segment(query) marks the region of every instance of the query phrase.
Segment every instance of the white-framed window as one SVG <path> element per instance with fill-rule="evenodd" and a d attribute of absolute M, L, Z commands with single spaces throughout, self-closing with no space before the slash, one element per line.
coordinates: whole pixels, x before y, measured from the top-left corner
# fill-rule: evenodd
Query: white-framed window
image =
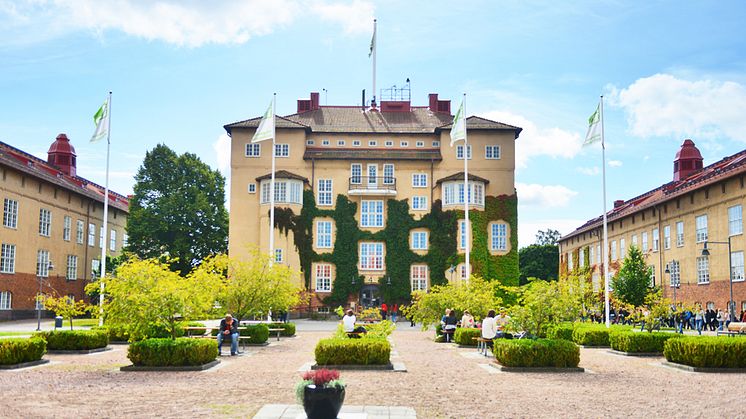
<path fill-rule="evenodd" d="M 677 230 L 676 243 L 677 247 L 683 247 L 684 245 L 684 221 L 680 221 L 676 223 L 676 232 Z"/>
<path fill-rule="evenodd" d="M 259 143 L 247 143 L 245 146 L 245 157 L 256 158 L 260 157 L 261 155 L 261 144 Z"/>
<path fill-rule="evenodd" d="M 359 140 L 353 140 L 352 145 L 355 147 L 357 147 L 361 146 L 361 141 Z"/>
<path fill-rule="evenodd" d="M 116 249 L 116 239 L 117 235 L 116 230 L 112 229 L 110 231 L 109 251 L 115 251 Z"/>
<path fill-rule="evenodd" d="M 708 240 L 708 228 L 707 215 L 703 215 L 695 217 L 696 235 L 696 242 L 698 243 L 703 242 Z"/>
<path fill-rule="evenodd" d="M 432 141 L 432 147 L 440 147 L 440 141 Z"/>
<path fill-rule="evenodd" d="M 595 260 L 594 257 L 594 248 L 592 245 L 588 247 L 589 257 L 589 264 L 593 265 Z"/>
<path fill-rule="evenodd" d="M 386 147 L 392 147 L 394 146 L 394 142 L 391 140 L 386 140 L 384 144 L 385 144 Z"/>
<path fill-rule="evenodd" d="M 601 263 L 602 257 L 601 247 L 602 246 L 598 245 L 596 247 L 596 263 L 599 264 Z"/>
<path fill-rule="evenodd" d="M 646 232 L 642 232 L 641 234 L 642 252 L 644 253 L 648 251 L 649 249 L 648 243 L 649 245 L 648 237 L 648 233 Z"/>
<path fill-rule="evenodd" d="M 321 221 L 317 221 L 316 242 L 316 248 L 332 248 L 332 221 L 323 221 L 319 220 Z"/>
<path fill-rule="evenodd" d="M 283 258 L 283 249 L 279 248 L 275 248 L 274 251 L 274 262 L 277 263 L 282 263 L 284 259 Z"/>
<path fill-rule="evenodd" d="M 736 205 L 728 208 L 729 232 L 730 236 L 741 234 L 743 233 L 742 206 L 740 205 Z"/>
<path fill-rule="evenodd" d="M 330 144 L 330 140 L 328 139 L 323 139 L 321 145 L 324 146 L 329 146 Z"/>
<path fill-rule="evenodd" d="M 345 140 L 338 140 L 337 142 L 337 146 L 345 146 L 346 144 Z"/>
<path fill-rule="evenodd" d="M 669 285 L 672 287 L 676 287 L 680 285 L 680 261 L 673 261 L 668 263 L 668 267 L 670 274 L 670 281 Z"/>
<path fill-rule="evenodd" d="M 459 276 L 461 280 L 467 280 L 469 277 L 470 276 L 467 270 L 466 264 L 460 264 L 459 267 Z"/>
<path fill-rule="evenodd" d="M 383 214 L 384 213 L 383 206 L 383 200 L 363 200 L 361 203 L 361 227 L 384 227 Z"/>
<path fill-rule="evenodd" d="M 76 223 L 76 243 L 79 244 L 83 244 L 84 242 L 84 224 L 83 220 L 77 220 Z"/>
<path fill-rule="evenodd" d="M 332 269 L 331 264 L 325 263 L 316 264 L 315 273 L 315 290 L 319 292 L 329 292 L 333 289 L 331 287 L 332 279 L 332 275 L 331 273 Z"/>
<path fill-rule="evenodd" d="M 617 244 L 616 240 L 613 240 L 611 243 L 611 259 L 609 260 L 613 261 L 617 260 Z"/>
<path fill-rule="evenodd" d="M 500 146 L 498 145 L 486 145 L 485 148 L 485 159 L 500 159 L 501 157 Z"/>
<path fill-rule="evenodd" d="M 579 268 L 583 268 L 585 265 L 585 248 L 581 247 L 579 250 L 579 256 L 578 260 Z"/>
<path fill-rule="evenodd" d="M 0 273 L 7 273 L 11 274 L 15 273 L 15 262 L 16 246 L 12 244 L 2 243 L 0 250 Z"/>
<path fill-rule="evenodd" d="M 368 164 L 367 167 L 367 183 L 370 185 L 377 185 L 378 181 L 378 173 L 377 168 L 378 170 L 378 165 L 376 164 Z"/>
<path fill-rule="evenodd" d="M 416 141 L 416 147 L 424 147 L 424 141 Z"/>
<path fill-rule="evenodd" d="M 0 293 L 0 310 L 10 310 L 12 307 L 12 294 L 8 291 L 3 291 L 1 292 Z"/>
<path fill-rule="evenodd" d="M 94 279 L 100 276 L 100 272 L 101 264 L 99 259 L 92 259 L 91 262 L 91 277 Z"/>
<path fill-rule="evenodd" d="M 63 221 L 63 240 L 66 241 L 70 241 L 71 239 L 71 231 L 72 221 L 71 217 L 67 216 L 64 216 Z"/>
<path fill-rule="evenodd" d="M 17 228 L 18 208 L 18 201 L 7 198 L 5 198 L 4 201 L 3 226 L 14 229 Z"/>
<path fill-rule="evenodd" d="M 425 231 L 412 231 L 410 234 L 410 246 L 412 250 L 428 250 L 428 233 Z"/>
<path fill-rule="evenodd" d="M 352 164 L 351 165 L 351 176 L 350 183 L 353 184 L 361 184 L 362 182 L 362 164 L 358 163 L 354 163 Z"/>
<path fill-rule="evenodd" d="M 319 206 L 330 206 L 333 204 L 332 179 L 318 179 L 318 185 L 317 202 Z"/>
<path fill-rule="evenodd" d="M 739 282 L 744 281 L 744 251 L 731 252 L 731 262 L 732 282 Z"/>
<path fill-rule="evenodd" d="M 122 248 L 126 248 L 128 244 L 128 234 L 124 233 L 123 232 L 122 247 Z"/>
<path fill-rule="evenodd" d="M 275 153 L 275 157 L 284 158 L 290 157 L 289 156 L 289 144 L 275 144 L 274 147 Z"/>
<path fill-rule="evenodd" d="M 573 252 L 568 252 L 567 254 L 568 266 L 568 270 L 573 272 L 574 268 Z"/>
<path fill-rule="evenodd" d="M 105 231 L 103 225 L 99 230 L 99 246 L 101 249 L 104 245 L 105 235 Z"/>
<path fill-rule="evenodd" d="M 315 143 L 316 142 L 312 139 L 308 139 L 307 141 L 306 139 L 306 145 L 309 146 L 313 146 Z"/>
<path fill-rule="evenodd" d="M 37 255 L 37 266 L 36 273 L 37 277 L 48 277 L 49 273 L 49 251 L 45 250 L 38 250 Z"/>
<path fill-rule="evenodd" d="M 68 255 L 67 259 L 66 280 L 77 280 L 77 255 Z"/>
<path fill-rule="evenodd" d="M 444 205 L 456 205 L 464 203 L 464 185 L 463 181 L 454 181 L 452 182 L 445 182 L 442 184 L 444 199 Z M 484 183 L 476 181 L 469 181 L 469 191 L 468 195 L 469 199 L 469 203 L 473 205 L 484 206 Z"/>
<path fill-rule="evenodd" d="M 648 286 L 652 288 L 653 287 L 654 287 L 656 282 L 655 271 L 655 265 L 649 265 L 648 268 L 650 275 L 649 284 Z"/>
<path fill-rule="evenodd" d="M 699 284 L 707 284 L 710 282 L 709 267 L 709 260 L 708 256 L 701 256 L 696 258 L 697 280 Z"/>
<path fill-rule="evenodd" d="M 638 245 L 638 237 L 635 233 L 633 236 L 632 234 L 631 244 L 634 246 L 639 248 Z"/>
<path fill-rule="evenodd" d="M 503 223 L 492 223 L 491 226 L 491 247 L 490 247 L 492 251 L 507 251 L 507 224 Z"/>
<path fill-rule="evenodd" d="M 89 223 L 88 228 L 88 246 L 92 247 L 95 246 L 95 235 L 96 225 L 92 223 Z"/>
<path fill-rule="evenodd" d="M 464 158 L 463 156 L 464 150 L 464 146 L 462 143 L 461 145 L 457 145 L 456 152 L 457 159 L 460 160 Z M 467 151 L 467 159 L 472 159 L 472 146 L 468 144 Z"/>
<path fill-rule="evenodd" d="M 317 307 L 317 313 L 322 314 L 330 314 L 330 308 L 327 306 L 319 306 L 321 307 Z"/>
<path fill-rule="evenodd" d="M 654 253 L 655 252 L 659 250 L 659 229 L 655 227 L 652 231 L 653 249 Z"/>
<path fill-rule="evenodd" d="M 360 270 L 383 270 L 383 243 L 377 242 L 361 242 L 359 250 Z"/>
<path fill-rule="evenodd" d="M 256 192 L 256 183 L 249 183 L 247 187 L 247 189 L 248 193 L 253 194 L 257 193 Z"/>
<path fill-rule="evenodd" d="M 277 203 L 281 203 L 302 204 L 303 200 L 303 181 L 292 179 L 275 179 L 274 202 Z M 261 181 L 260 188 L 260 204 L 270 204 L 271 179 L 266 179 Z"/>
<path fill-rule="evenodd" d="M 371 147 L 376 147 L 377 145 L 377 141 L 375 140 L 369 140 L 368 142 L 368 146 Z"/>
<path fill-rule="evenodd" d="M 413 173 L 412 176 L 412 186 L 416 188 L 423 188 L 427 187 L 428 179 L 428 177 L 426 173 Z"/>
<path fill-rule="evenodd" d="M 425 196 L 413 196 L 412 199 L 412 209 L 418 211 L 424 211 L 428 209 L 427 206 L 427 197 Z"/>
<path fill-rule="evenodd" d="M 411 265 L 410 275 L 411 281 L 411 291 L 426 291 L 427 287 L 428 265 L 419 265 Z"/>
<path fill-rule="evenodd" d="M 663 236 L 664 244 L 663 242 L 664 249 L 670 249 L 671 245 L 671 232 L 670 225 L 665 225 L 664 228 Z"/>
<path fill-rule="evenodd" d="M 624 260 L 623 259 L 626 257 L 626 247 L 625 238 L 621 238 L 620 241 L 620 259 Z"/>
<path fill-rule="evenodd" d="M 51 222 L 52 218 L 51 211 L 43 208 L 40 209 L 39 224 L 39 234 L 42 236 L 49 237 L 51 230 Z"/>
<path fill-rule="evenodd" d="M 400 141 L 400 147 L 408 147 L 409 145 L 408 141 Z"/>
<path fill-rule="evenodd" d="M 467 244 L 469 235 L 468 232 L 467 224 L 466 220 L 458 220 L 459 240 L 459 249 L 466 249 Z"/>
<path fill-rule="evenodd" d="M 393 185 L 395 182 L 395 177 L 394 170 L 395 168 L 394 164 L 384 164 L 383 167 L 383 177 L 384 175 L 383 184 L 386 185 Z"/>

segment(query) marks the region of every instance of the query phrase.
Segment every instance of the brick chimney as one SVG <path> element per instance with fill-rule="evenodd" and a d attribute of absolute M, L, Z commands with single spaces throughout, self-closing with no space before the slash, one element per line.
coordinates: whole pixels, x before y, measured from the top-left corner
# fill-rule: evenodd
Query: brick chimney
<path fill-rule="evenodd" d="M 445 113 L 449 115 L 451 111 L 450 108 L 450 100 L 438 100 L 438 93 L 431 93 L 428 95 L 429 103 L 429 110 L 434 113 Z"/>
<path fill-rule="evenodd" d="M 320 109 L 319 100 L 320 96 L 318 92 L 310 92 L 310 99 L 297 99 L 297 113 L 299 113 L 316 110 Z"/>
<path fill-rule="evenodd" d="M 615 200 L 613 204 L 614 204 L 614 209 L 618 208 L 624 205 L 625 203 L 625 201 L 623 200 Z"/>

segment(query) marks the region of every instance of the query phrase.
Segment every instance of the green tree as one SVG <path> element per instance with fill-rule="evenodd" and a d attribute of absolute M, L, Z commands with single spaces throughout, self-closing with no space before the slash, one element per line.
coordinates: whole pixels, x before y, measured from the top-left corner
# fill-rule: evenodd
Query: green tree
<path fill-rule="evenodd" d="M 650 268 L 646 265 L 641 250 L 632 244 L 629 249 L 620 270 L 612 279 L 612 283 L 615 295 L 623 302 L 639 307 L 645 303 L 645 299 L 649 291 L 651 273 Z"/>
<path fill-rule="evenodd" d="M 547 231 L 539 230 L 536 235 L 536 244 L 541 246 L 546 245 L 557 245 L 561 236 L 560 232 L 558 230 L 550 229 L 545 230 Z"/>
<path fill-rule="evenodd" d="M 45 309 L 52 311 L 58 316 L 69 319 L 71 331 L 73 329 L 73 317 L 82 315 L 91 310 L 93 307 L 88 305 L 85 301 L 81 300 L 76 301 L 66 296 L 61 296 L 59 297 L 48 297 L 43 300 L 43 302 Z"/>
<path fill-rule="evenodd" d="M 178 155 L 165 145 L 160 144 L 148 152 L 135 177 L 134 196 L 130 203 L 130 211 L 127 223 L 129 239 L 127 250 L 142 258 L 155 258 L 167 254 L 172 261 L 170 267 L 185 276 L 202 260 L 211 255 L 225 252 L 227 248 L 228 215 L 224 205 L 225 197 L 225 179 L 217 170 L 213 170 L 195 155 L 188 153 Z"/>
<path fill-rule="evenodd" d="M 519 250 L 519 268 L 520 272 L 519 283 L 524 286 L 528 281 L 528 278 L 538 278 L 550 281 L 558 279 L 559 263 L 558 245 L 554 244 L 533 244 Z"/>
<path fill-rule="evenodd" d="M 577 282 L 564 279 L 552 282 L 547 282 L 530 277 L 529 283 L 522 288 L 519 303 L 510 309 L 511 320 L 510 324 L 512 329 L 518 331 L 525 331 L 534 336 L 542 337 L 546 336 L 547 329 L 552 325 L 562 322 L 576 320 L 581 310 L 582 293 Z"/>

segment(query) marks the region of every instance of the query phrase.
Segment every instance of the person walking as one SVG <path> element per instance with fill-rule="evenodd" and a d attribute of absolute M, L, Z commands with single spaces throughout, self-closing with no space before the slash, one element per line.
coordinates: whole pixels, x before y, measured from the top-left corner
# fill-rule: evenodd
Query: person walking
<path fill-rule="evenodd" d="M 387 303 L 382 303 L 380 310 L 381 312 L 382 320 L 387 320 L 388 308 L 389 307 L 385 304 Z"/>
<path fill-rule="evenodd" d="M 397 322 L 398 310 L 398 305 L 395 303 L 392 307 L 390 312 L 391 320 L 394 324 L 395 323 Z"/>
<path fill-rule="evenodd" d="M 717 312 L 716 318 L 718 325 L 718 329 L 716 330 L 722 331 L 725 323 L 725 316 L 720 308 Z"/>
<path fill-rule="evenodd" d="M 695 315 L 695 319 L 696 329 L 699 335 L 701 335 L 701 334 L 704 324 L 705 313 L 703 309 L 700 307 L 697 311 Z"/>

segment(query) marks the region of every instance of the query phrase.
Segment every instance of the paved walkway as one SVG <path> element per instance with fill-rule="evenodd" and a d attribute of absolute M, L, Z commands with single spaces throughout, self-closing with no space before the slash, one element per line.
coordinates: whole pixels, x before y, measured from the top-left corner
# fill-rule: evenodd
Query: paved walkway
<path fill-rule="evenodd" d="M 344 405 L 338 415 L 338 419 L 417 419 L 414 409 L 400 406 L 352 406 Z M 262 407 L 253 419 L 305 419 L 306 416 L 302 406 L 296 405 L 269 404 Z"/>

